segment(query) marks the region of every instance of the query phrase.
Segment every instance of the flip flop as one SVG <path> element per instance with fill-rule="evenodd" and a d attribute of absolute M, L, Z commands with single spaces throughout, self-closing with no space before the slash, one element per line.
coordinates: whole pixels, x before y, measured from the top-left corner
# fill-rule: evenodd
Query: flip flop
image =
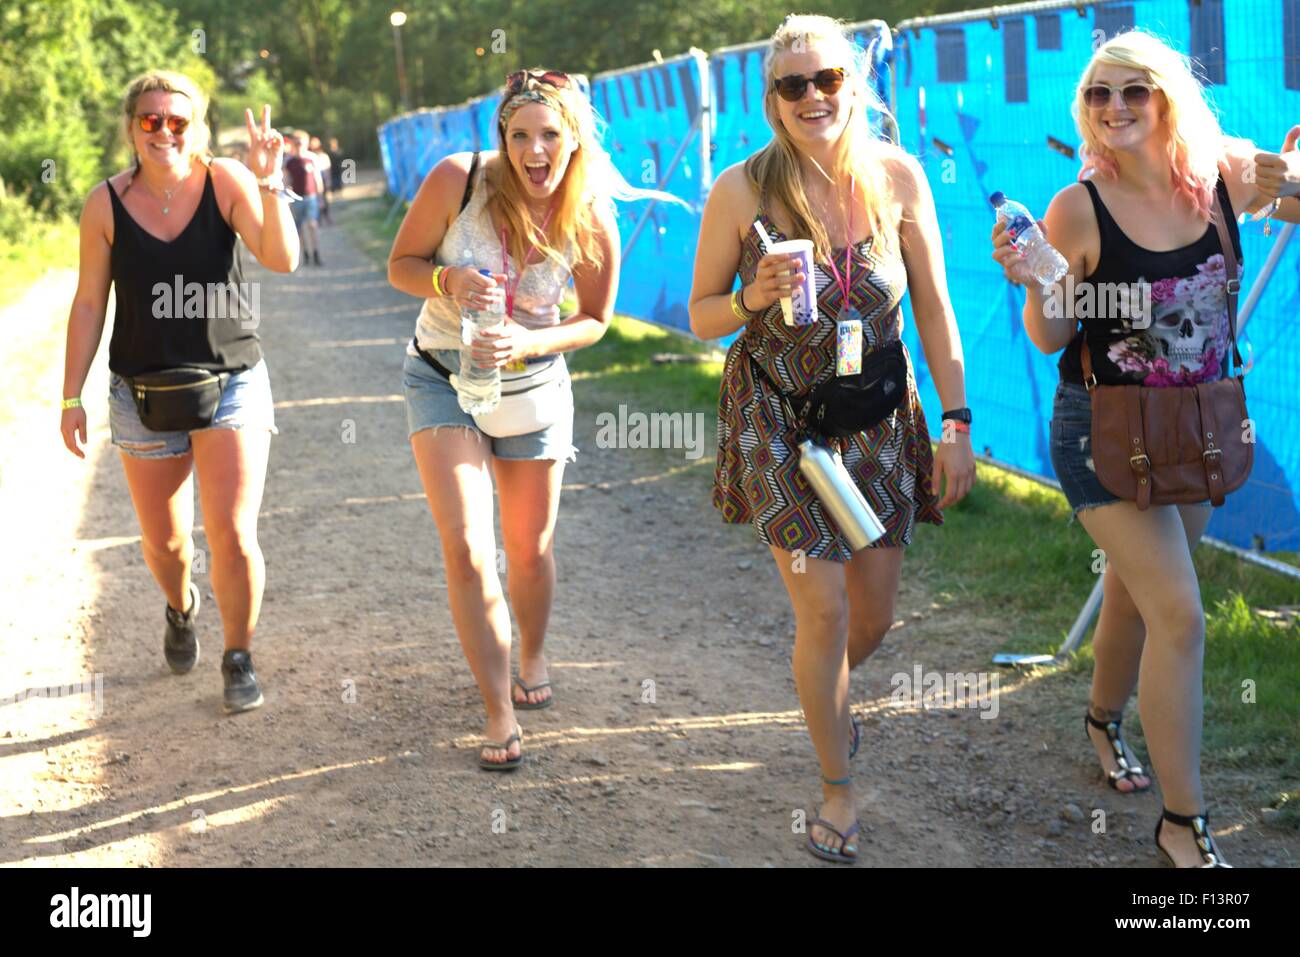
<path fill-rule="evenodd" d="M 840 863 L 851 864 L 857 861 L 856 847 L 855 853 L 851 855 L 838 851 L 825 850 L 817 845 L 813 840 L 810 827 L 806 848 L 815 856 L 824 860 Z M 860 820 L 855 822 L 846 832 L 842 833 L 824 819 L 818 818 L 812 823 L 833 833 L 841 839 L 841 848 L 846 848 L 850 846 L 850 839 L 859 832 L 861 824 Z"/>
<path fill-rule="evenodd" d="M 521 703 L 512 699 L 513 706 L 517 710 L 541 710 L 551 707 L 554 702 L 554 690 L 550 697 L 536 703 Z M 519 686 L 524 692 L 526 698 L 528 693 L 551 687 L 551 681 L 545 680 L 534 686 L 530 687 L 523 682 L 520 677 L 516 676 L 512 679 L 514 684 Z"/>
<path fill-rule="evenodd" d="M 522 763 L 523 756 L 522 751 L 516 758 L 508 758 L 503 762 L 495 762 L 485 759 L 482 752 L 487 749 L 495 749 L 499 748 L 508 752 L 510 743 L 517 741 L 522 745 L 522 730 L 517 723 L 515 732 L 503 742 L 485 742 L 480 749 L 479 760 L 480 768 L 490 771 L 506 771 L 518 768 Z"/>

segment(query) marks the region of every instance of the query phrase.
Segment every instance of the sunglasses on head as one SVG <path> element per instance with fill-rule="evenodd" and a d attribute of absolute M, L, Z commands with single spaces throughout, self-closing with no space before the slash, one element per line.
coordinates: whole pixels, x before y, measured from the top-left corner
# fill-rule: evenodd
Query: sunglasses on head
<path fill-rule="evenodd" d="M 526 70 L 520 70 L 506 76 L 506 87 L 508 95 L 513 95 L 523 91 L 529 79 L 562 89 L 570 87 L 570 78 L 568 74 L 557 71 L 550 71 L 538 73 Z"/>
<path fill-rule="evenodd" d="M 843 68 L 827 68 L 810 75 L 793 74 L 773 79 L 773 89 L 787 102 L 796 102 L 802 98 L 805 92 L 808 82 L 813 82 L 818 90 L 825 95 L 830 96 L 838 92 L 844 83 L 846 72 Z"/>
<path fill-rule="evenodd" d="M 1122 106 L 1139 109 L 1148 103 L 1155 86 L 1143 83 L 1134 83 L 1119 87 L 1099 83 L 1088 86 L 1082 92 L 1084 102 L 1089 108 L 1100 109 L 1108 106 L 1115 92 L 1120 94 Z"/>
<path fill-rule="evenodd" d="M 145 133 L 153 133 L 162 128 L 164 124 L 171 133 L 178 136 L 183 134 L 191 122 L 188 118 L 176 115 L 166 115 L 155 113 L 144 113 L 135 115 L 141 130 Z"/>

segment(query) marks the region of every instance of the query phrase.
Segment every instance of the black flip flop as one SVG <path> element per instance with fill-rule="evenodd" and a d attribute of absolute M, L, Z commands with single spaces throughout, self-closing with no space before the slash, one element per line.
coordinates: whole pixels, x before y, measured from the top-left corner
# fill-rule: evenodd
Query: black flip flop
<path fill-rule="evenodd" d="M 480 768 L 490 771 L 505 771 L 517 769 L 522 763 L 523 756 L 522 751 L 516 758 L 508 758 L 503 762 L 493 762 L 484 758 L 482 752 L 486 749 L 495 749 L 499 748 L 508 752 L 510 743 L 517 741 L 522 745 L 521 728 L 516 724 L 516 732 L 510 736 L 503 742 L 485 742 L 480 750 L 479 759 Z"/>
<path fill-rule="evenodd" d="M 512 699 L 513 707 L 517 710 L 543 710 L 552 706 L 554 702 L 554 689 L 550 697 L 536 703 L 521 703 Z M 514 684 L 519 686 L 524 692 L 526 700 L 528 693 L 551 687 L 551 681 L 545 680 L 534 686 L 530 687 L 523 682 L 520 677 L 516 676 L 512 679 Z"/>

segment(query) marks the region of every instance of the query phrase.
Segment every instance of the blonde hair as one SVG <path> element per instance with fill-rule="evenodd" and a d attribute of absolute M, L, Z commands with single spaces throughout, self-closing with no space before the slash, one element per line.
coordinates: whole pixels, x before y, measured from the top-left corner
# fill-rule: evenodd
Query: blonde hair
<path fill-rule="evenodd" d="M 560 89 L 529 75 L 521 92 L 537 92 L 543 95 L 541 103 L 558 113 L 567 150 L 575 141 L 578 147 L 570 154 L 564 178 L 556 188 L 551 215 L 544 233 L 527 214 L 527 194 L 509 158 L 507 139 L 508 118 L 519 108 L 511 94 L 504 94 L 497 112 L 497 132 L 502 162 L 484 172 L 490 189 L 487 205 L 508 228 L 510 254 L 522 269 L 530 245 L 549 259 L 566 267 L 579 264 L 602 266 L 602 256 L 597 240 L 596 219 L 601 209 L 614 213 L 613 200 L 628 201 L 653 198 L 690 207 L 679 198 L 665 192 L 634 188 L 627 183 L 599 142 L 604 122 L 577 87 L 575 78 Z M 572 249 L 573 263 L 566 261 L 563 250 Z M 544 70 L 536 68 L 528 72 L 540 75 Z"/>
<path fill-rule="evenodd" d="M 186 155 L 197 155 L 205 164 L 211 160 L 210 145 L 210 130 L 207 123 L 208 98 L 195 81 L 183 74 L 174 71 L 154 70 L 137 76 L 129 83 L 124 96 L 124 123 L 123 130 L 128 147 L 133 153 L 135 169 L 139 169 L 140 161 L 134 150 L 133 129 L 136 106 L 141 96 L 148 92 L 159 91 L 183 95 L 191 101 L 193 107 L 191 120 L 184 133 L 185 139 Z"/>
<path fill-rule="evenodd" d="M 1072 109 L 1082 141 L 1080 181 L 1092 171 L 1113 180 L 1119 175 L 1115 153 L 1104 145 L 1100 130 L 1084 100 L 1083 91 L 1092 84 L 1098 67 L 1103 64 L 1140 71 L 1163 94 L 1165 105 L 1160 117 L 1166 133 L 1166 149 L 1170 166 L 1170 180 L 1175 190 L 1174 203 L 1184 198 L 1205 222 L 1211 220 L 1214 192 L 1228 143 L 1217 117 L 1191 67 L 1189 59 L 1152 34 L 1135 29 L 1108 40 L 1096 50 L 1080 78 Z"/>
<path fill-rule="evenodd" d="M 870 67 L 866 51 L 854 41 L 841 22 L 823 15 L 789 15 L 770 38 L 763 63 L 764 113 L 774 135 L 773 141 L 745 161 L 745 172 L 752 186 L 765 196 L 777 199 L 792 218 L 792 238 L 812 239 L 815 259 L 827 261 L 834 246 L 819 215 L 812 211 L 803 183 L 798 148 L 781 122 L 774 84 L 777 57 L 788 52 L 802 52 L 815 47 L 831 55 L 835 65 L 847 70 L 840 96 L 846 91 L 856 94 L 843 133 L 836 144 L 832 168 L 826 171 L 837 183 L 855 177 L 857 190 L 865 201 L 870 229 L 877 245 L 895 249 L 897 240 L 888 210 L 889 190 L 882 160 L 906 155 L 899 148 L 875 135 L 863 114 L 869 107 L 892 121 L 892 114 L 868 82 Z"/>

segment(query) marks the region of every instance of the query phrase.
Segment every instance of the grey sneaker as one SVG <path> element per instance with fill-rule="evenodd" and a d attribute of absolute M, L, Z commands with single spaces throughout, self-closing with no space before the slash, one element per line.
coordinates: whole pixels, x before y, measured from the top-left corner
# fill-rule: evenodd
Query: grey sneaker
<path fill-rule="evenodd" d="M 240 650 L 228 650 L 223 654 L 222 669 L 224 685 L 224 709 L 227 715 L 260 707 L 263 703 L 263 698 L 249 652 Z"/>
<path fill-rule="evenodd" d="M 195 625 L 195 619 L 200 607 L 200 592 L 192 580 L 189 587 L 190 601 L 189 610 L 183 614 L 168 605 L 165 612 L 166 624 L 164 639 L 164 655 L 168 665 L 175 674 L 185 674 L 193 668 L 199 656 L 199 646 Z"/>

